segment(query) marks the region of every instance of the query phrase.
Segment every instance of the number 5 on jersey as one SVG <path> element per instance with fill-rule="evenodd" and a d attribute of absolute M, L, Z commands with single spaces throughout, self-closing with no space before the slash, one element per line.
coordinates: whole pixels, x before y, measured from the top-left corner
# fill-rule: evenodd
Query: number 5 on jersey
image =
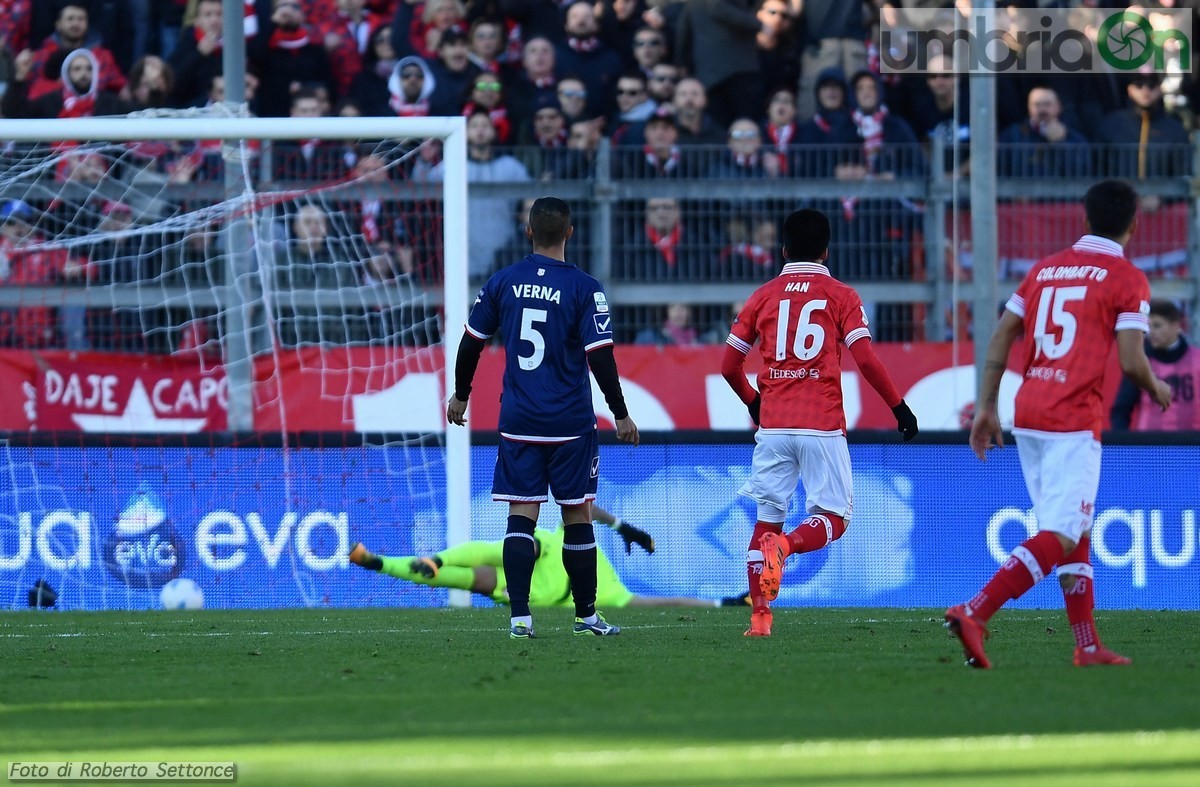
<path fill-rule="evenodd" d="M 801 361 L 811 360 L 819 354 L 823 346 L 825 338 L 825 330 L 821 325 L 811 322 L 814 311 L 826 309 L 828 299 L 815 299 L 804 304 L 800 311 L 791 345 L 792 353 Z M 778 302 L 778 311 L 775 361 L 784 361 L 787 355 L 788 335 L 791 330 L 790 320 L 791 300 L 783 299 Z"/>
<path fill-rule="evenodd" d="M 530 343 L 533 347 L 533 352 L 531 356 L 518 355 L 519 368 L 525 371 L 531 371 L 537 369 L 541 364 L 545 355 L 545 340 L 542 334 L 534 325 L 547 322 L 548 312 L 543 309 L 523 308 L 521 317 L 520 339 Z"/>

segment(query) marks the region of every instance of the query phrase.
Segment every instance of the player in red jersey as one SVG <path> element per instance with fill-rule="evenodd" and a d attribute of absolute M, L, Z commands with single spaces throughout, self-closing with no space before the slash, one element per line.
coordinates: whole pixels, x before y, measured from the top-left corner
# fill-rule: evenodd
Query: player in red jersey
<path fill-rule="evenodd" d="M 990 447 L 1003 445 L 997 406 L 999 385 L 1012 344 L 1024 333 L 1021 355 L 1024 381 L 1016 397 L 1014 429 L 1022 470 L 1040 530 L 1020 545 L 974 598 L 945 612 L 946 625 L 961 642 L 970 667 L 991 667 L 983 646 L 988 619 L 1008 600 L 1018 598 L 1057 566 L 1068 618 L 1076 641 L 1074 665 L 1129 664 L 1130 660 L 1102 646 L 1093 621 L 1093 573 L 1089 558 L 1090 536 L 1101 461 L 1100 433 L 1104 420 L 1102 386 L 1107 359 L 1115 337 L 1122 370 L 1164 410 L 1171 404 L 1171 387 L 1154 375 L 1142 346 L 1148 327 L 1150 290 L 1146 277 L 1123 256 L 1123 250 L 1136 226 L 1137 194 L 1128 183 L 1109 180 L 1090 187 L 1084 199 L 1087 233 L 1072 246 L 1035 264 L 1007 304 L 987 350 L 979 404 L 970 435 L 971 448 L 982 461 Z"/>
<path fill-rule="evenodd" d="M 784 562 L 789 554 L 810 552 L 824 547 L 844 534 L 852 509 L 852 482 L 841 387 L 842 345 L 849 347 L 861 373 L 892 410 L 906 442 L 918 434 L 917 422 L 872 348 L 866 312 L 855 289 L 834 279 L 826 265 L 831 224 L 821 211 L 806 209 L 793 212 L 784 223 L 784 257 L 788 261 L 779 275 L 752 294 L 733 323 L 722 365 L 722 375 L 748 408 L 758 427 L 750 479 L 738 493 L 757 501 L 757 520 L 747 552 L 747 572 L 752 608 L 749 636 L 771 635 L 770 602 L 778 596 Z M 808 516 L 789 534 L 782 535 L 782 524 L 799 479 L 803 479 Z M 756 393 L 743 372 L 744 359 L 758 340 L 763 362 Z"/>

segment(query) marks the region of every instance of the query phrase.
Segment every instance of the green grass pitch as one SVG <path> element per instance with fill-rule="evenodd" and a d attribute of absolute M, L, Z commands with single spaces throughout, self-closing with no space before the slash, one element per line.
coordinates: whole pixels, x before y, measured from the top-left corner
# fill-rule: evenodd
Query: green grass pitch
<path fill-rule="evenodd" d="M 626 609 L 608 614 L 626 630 L 617 638 L 574 637 L 567 609 L 538 611 L 536 641 L 510 641 L 504 610 L 360 610 L 161 613 L 0 612 L 0 761 L 38 760 L 235 761 L 241 785 L 823 784 L 846 785 L 1200 785 L 1200 704 L 1196 613 L 1103 612 L 1098 623 L 1108 645 L 1135 658 L 1132 668 L 1071 668 L 1071 637 L 1061 612 L 1002 611 L 992 623 L 992 671 L 969 670 L 941 625 L 940 610 L 862 609 L 787 609 L 777 611 L 773 638 L 744 639 L 747 609 Z"/>

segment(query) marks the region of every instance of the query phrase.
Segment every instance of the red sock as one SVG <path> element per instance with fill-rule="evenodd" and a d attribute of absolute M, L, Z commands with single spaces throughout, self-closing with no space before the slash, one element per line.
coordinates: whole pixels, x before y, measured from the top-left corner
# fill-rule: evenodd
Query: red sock
<path fill-rule="evenodd" d="M 1073 551 L 1065 556 L 1060 565 L 1060 573 L 1074 575 L 1075 583 L 1073 587 L 1063 589 L 1067 616 L 1078 647 L 1085 648 L 1100 644 L 1093 619 L 1094 601 L 1094 589 L 1093 572 L 1089 557 L 1090 549 L 1090 535 L 1083 535 Z"/>
<path fill-rule="evenodd" d="M 763 560 L 759 541 L 762 535 L 766 533 L 780 534 L 783 530 L 780 524 L 757 521 L 747 550 L 747 577 L 752 608 L 752 612 L 763 612 L 769 609 L 768 603 L 760 588 L 760 581 L 763 565 Z"/>
<path fill-rule="evenodd" d="M 1006 601 L 1018 598 L 1044 577 L 1062 557 L 1063 549 L 1056 535 L 1048 531 L 1043 531 L 1028 539 L 1013 551 L 1011 555 L 984 587 L 966 606 L 972 616 L 985 623 Z"/>
<path fill-rule="evenodd" d="M 787 534 L 785 539 L 789 548 L 789 554 L 800 554 L 815 551 L 824 547 L 841 537 L 846 529 L 845 519 L 834 514 L 822 513 L 810 515 L 799 524 L 792 532 Z"/>

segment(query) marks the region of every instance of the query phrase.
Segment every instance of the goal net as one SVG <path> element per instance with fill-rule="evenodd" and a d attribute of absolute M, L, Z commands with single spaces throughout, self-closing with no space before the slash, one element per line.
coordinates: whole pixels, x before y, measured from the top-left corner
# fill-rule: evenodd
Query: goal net
<path fill-rule="evenodd" d="M 446 603 L 446 597 L 351 568 L 345 556 L 355 540 L 387 554 L 429 553 L 469 536 L 469 432 L 444 429 L 445 357 L 453 358 L 467 309 L 465 139 L 462 118 L 375 118 L 265 119 L 201 115 L 189 117 L 7 121 L 0 159 L 0 379 L 6 381 L 0 440 L 0 608 L 53 603 L 63 609 L 392 605 Z"/>

